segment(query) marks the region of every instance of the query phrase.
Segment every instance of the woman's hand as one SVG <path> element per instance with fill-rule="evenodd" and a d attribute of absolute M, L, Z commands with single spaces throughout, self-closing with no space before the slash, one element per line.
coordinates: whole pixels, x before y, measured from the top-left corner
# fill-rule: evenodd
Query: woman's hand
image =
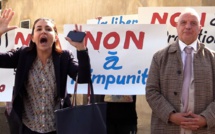
<path fill-rule="evenodd" d="M 66 40 L 79 51 L 84 50 L 86 50 L 85 41 L 85 40 L 84 38 L 82 42 L 78 42 L 72 41 L 69 37 L 65 37 Z M 75 24 L 75 25 L 75 30 L 73 31 L 82 31 L 82 27 L 80 24 L 79 29 L 77 24 Z"/>
<path fill-rule="evenodd" d="M 1 36 L 1 35 L 7 32 L 16 28 L 18 27 L 14 26 L 8 26 L 14 14 L 14 10 L 13 12 L 12 9 L 5 9 L 2 14 L 0 18 L 0 38 Z"/>

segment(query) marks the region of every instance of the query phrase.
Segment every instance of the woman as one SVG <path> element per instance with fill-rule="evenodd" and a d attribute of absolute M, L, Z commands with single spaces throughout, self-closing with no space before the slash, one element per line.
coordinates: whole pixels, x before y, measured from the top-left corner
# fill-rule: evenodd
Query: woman
<path fill-rule="evenodd" d="M 64 107 L 70 106 L 70 97 L 66 93 L 67 74 L 68 75 L 75 80 L 78 74 L 78 83 L 87 83 L 90 78 L 90 62 L 87 50 L 84 44 L 84 41 L 80 43 L 72 41 L 72 40 L 66 37 L 66 40 L 77 49 L 77 53 L 78 63 L 70 52 L 62 49 L 58 37 L 57 29 L 52 20 L 43 18 L 39 18 L 34 23 L 32 30 L 32 36 L 29 47 L 22 47 L 18 50 L 5 53 L 0 53 L 0 67 L 5 68 L 15 68 L 16 70 L 14 90 L 13 95 L 12 110 L 9 117 L 9 121 L 11 133 L 22 134 L 56 134 L 54 114 L 54 110 L 60 108 L 60 103 Z M 17 28 L 7 26 L 15 13 L 10 9 L 4 10 L 0 19 L 0 35 L 8 31 Z M 76 31 L 78 28 L 76 24 Z"/>

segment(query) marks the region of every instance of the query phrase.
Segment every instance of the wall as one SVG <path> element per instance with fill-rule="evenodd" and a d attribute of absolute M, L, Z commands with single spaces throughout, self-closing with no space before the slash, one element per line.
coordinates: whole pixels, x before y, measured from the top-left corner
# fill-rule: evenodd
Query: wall
<path fill-rule="evenodd" d="M 11 7 L 16 13 L 12 21 L 11 25 L 19 25 L 20 20 L 30 19 L 32 24 L 34 20 L 40 17 L 46 17 L 54 19 L 57 25 L 59 32 L 63 32 L 63 24 L 70 23 L 86 23 L 87 19 L 91 19 L 100 16 L 122 15 L 123 14 L 138 14 L 138 7 L 145 6 L 215 6 L 215 0 L 170 0 L 172 1 L 166 0 L 59 0 L 17 0 L 15 3 L 14 0 L 3 0 L 3 8 L 7 7 Z"/>
<path fill-rule="evenodd" d="M 31 27 L 34 20 L 40 17 L 46 17 L 54 19 L 57 25 L 59 32 L 63 33 L 63 24 L 70 23 L 75 23 L 82 24 L 86 23 L 87 19 L 91 19 L 100 16 L 107 16 L 127 14 L 138 14 L 138 7 L 157 6 L 215 6 L 215 0 L 156 0 L 17 0 L 15 3 L 14 0 L 3 0 L 3 8 L 7 7 L 11 7 L 16 13 L 12 21 L 11 25 L 19 25 L 20 20 L 31 19 Z M 145 100 L 145 96 L 141 95 L 137 97 L 137 109 L 139 120 L 138 118 L 138 123 L 139 133 L 146 134 L 150 134 L 150 118 L 151 110 L 146 101 Z"/>

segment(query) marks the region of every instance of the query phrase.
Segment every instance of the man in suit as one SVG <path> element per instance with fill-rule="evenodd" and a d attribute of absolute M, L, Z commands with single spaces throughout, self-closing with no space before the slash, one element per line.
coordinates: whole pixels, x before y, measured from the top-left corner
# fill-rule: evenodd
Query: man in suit
<path fill-rule="evenodd" d="M 170 45 L 154 54 L 150 68 L 146 86 L 146 98 L 152 110 L 151 123 L 151 133 L 155 134 L 214 134 L 215 132 L 215 64 L 215 52 L 204 46 L 198 39 L 198 35 L 201 31 L 200 18 L 197 12 L 193 8 L 188 8 L 179 16 L 176 28 L 178 35 L 178 40 Z M 185 46 L 191 49 L 191 67 L 189 72 L 184 72 L 187 53 L 184 50 Z M 184 85 L 188 85 L 188 91 L 184 90 Z M 188 84 L 184 82 L 188 78 Z M 190 73 L 190 77 L 185 76 Z M 183 96 L 187 95 L 187 97 Z"/>

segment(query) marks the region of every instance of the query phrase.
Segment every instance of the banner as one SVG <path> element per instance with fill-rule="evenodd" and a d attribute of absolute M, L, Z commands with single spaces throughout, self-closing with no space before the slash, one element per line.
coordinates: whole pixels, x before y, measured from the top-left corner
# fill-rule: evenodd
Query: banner
<path fill-rule="evenodd" d="M 168 43 L 170 43 L 177 39 L 176 24 L 178 18 L 181 13 L 187 7 L 139 7 L 138 10 L 138 20 L 139 24 L 167 24 L 167 30 L 168 28 L 167 35 L 168 36 L 167 39 Z M 201 42 L 204 43 L 205 43 L 206 46 L 214 50 L 215 50 L 215 7 L 213 6 L 209 6 L 207 7 L 191 7 L 193 8 L 197 11 L 200 17 L 200 23 L 202 26 L 203 27 L 198 37 Z"/>
<path fill-rule="evenodd" d="M 126 15 L 110 16 L 106 16 L 98 17 L 94 19 L 91 19 L 87 20 L 87 24 L 138 24 L 138 14 L 132 14 L 130 15 Z"/>
<path fill-rule="evenodd" d="M 167 46 L 166 37 L 166 25 L 136 24 L 122 25 L 118 24 L 114 25 L 110 24 L 102 25 L 82 25 L 82 30 L 87 32 L 85 40 L 89 53 L 91 62 L 92 72 L 92 79 L 94 87 L 95 94 L 107 94 L 118 95 L 125 94 L 145 94 L 145 86 L 149 68 L 153 54 L 160 49 Z M 70 29 L 75 29 L 74 25 L 66 24 L 68 25 L 64 25 L 64 33 L 66 37 Z M 68 92 L 73 93 L 74 80 L 68 79 Z M 85 84 L 83 87 L 78 87 L 78 93 L 82 94 L 87 92 L 87 88 Z M 72 47 L 68 47 L 68 49 L 75 49 Z M 74 54 L 77 50 L 73 50 Z"/>
<path fill-rule="evenodd" d="M 92 69 L 92 78 L 95 89 L 95 94 L 145 94 L 145 87 L 148 70 L 152 56 L 156 51 L 166 46 L 166 34 L 164 34 L 166 30 L 166 25 L 152 25 L 148 24 L 124 25 L 95 25 L 91 25 L 82 25 L 82 30 L 87 32 L 86 39 L 86 45 L 87 45 L 90 57 Z M 31 38 L 31 29 L 26 29 L 18 28 L 11 31 L 6 34 L 2 35 L 1 40 L 1 52 L 6 52 L 12 49 L 16 49 L 24 45 L 29 45 Z M 15 71 L 12 67 L 11 69 L 0 69 L 0 102 L 4 102 L 11 101 L 14 82 Z M 74 25 L 64 25 L 64 34 L 59 34 L 59 38 L 63 49 L 68 49 L 72 51 L 76 57 L 76 49 L 67 42 L 64 37 L 66 36 L 71 29 L 75 29 Z M 74 81 L 69 78 L 67 84 L 67 88 L 69 93 L 73 93 Z M 80 89 L 79 87 L 78 93 L 82 94 L 87 92 L 87 84 L 80 84 Z M 155 31 L 158 30 L 159 32 Z"/>
<path fill-rule="evenodd" d="M 92 78 L 95 89 L 95 94 L 107 94 L 118 95 L 125 94 L 123 95 L 132 94 L 145 94 L 145 87 L 148 71 L 152 56 L 158 50 L 163 48 L 168 44 L 177 39 L 177 35 L 175 26 L 178 18 L 181 13 L 186 7 L 138 7 L 138 14 L 97 17 L 96 19 L 91 19 L 87 21 L 87 25 L 83 25 L 83 31 L 87 31 L 86 45 L 87 45 L 91 61 L 92 71 Z M 215 38 L 214 34 L 215 28 L 215 7 L 191 7 L 196 9 L 200 16 L 203 28 L 199 35 L 199 40 L 204 43 L 210 48 L 215 50 Z M 30 34 L 32 29 L 23 29 L 19 28 L 9 32 L 1 36 L 0 52 L 5 52 L 28 44 L 31 38 Z M 14 68 L 10 69 L 0 69 L 0 101 L 10 101 L 11 99 L 14 82 Z M 72 51 L 76 57 L 76 51 L 64 38 L 71 29 L 75 29 L 73 25 L 69 24 L 64 26 L 64 33 L 58 35 L 63 49 L 68 49 Z M 74 82 L 69 77 L 67 84 L 68 93 L 73 93 Z M 78 94 L 86 93 L 86 84 L 84 84 L 79 87 Z M 94 24 L 107 24 L 105 25 L 92 25 Z"/>

